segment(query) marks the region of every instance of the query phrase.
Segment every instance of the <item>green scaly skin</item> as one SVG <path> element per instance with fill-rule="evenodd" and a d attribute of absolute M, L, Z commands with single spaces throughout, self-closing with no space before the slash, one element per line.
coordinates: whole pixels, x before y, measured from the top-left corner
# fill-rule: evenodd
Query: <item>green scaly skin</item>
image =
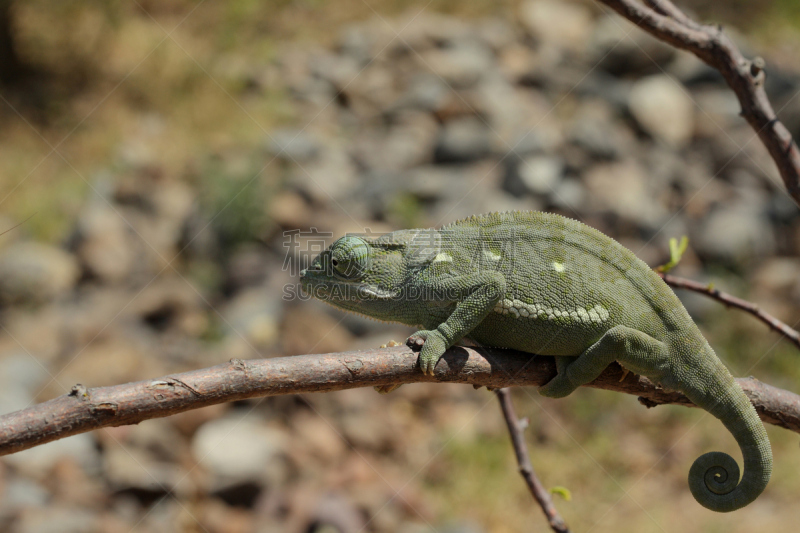
<path fill-rule="evenodd" d="M 674 293 L 647 265 L 613 239 L 579 222 L 551 214 L 536 212 L 509 212 L 474 216 L 435 230 L 402 230 L 371 239 L 346 235 L 317 257 L 310 268 L 301 273 L 303 289 L 311 295 L 345 310 L 375 318 L 424 328 L 409 339 L 424 341 L 419 360 L 422 371 L 430 374 L 444 351 L 465 336 L 482 345 L 556 356 L 558 375 L 538 390 L 547 397 L 564 397 L 595 378 L 615 359 L 628 369 L 684 395 L 722 421 L 738 442 L 744 458 L 744 474 L 740 481 L 738 465 L 729 455 L 715 451 L 697 458 L 689 473 L 689 486 L 697 502 L 713 511 L 728 512 L 748 505 L 765 489 L 771 475 L 772 457 L 767 434 L 751 403 L 715 354 Z"/>

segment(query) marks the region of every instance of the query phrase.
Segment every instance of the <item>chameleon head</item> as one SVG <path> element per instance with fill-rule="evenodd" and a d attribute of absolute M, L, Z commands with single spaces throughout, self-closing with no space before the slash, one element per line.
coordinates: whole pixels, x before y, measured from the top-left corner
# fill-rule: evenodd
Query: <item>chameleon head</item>
<path fill-rule="evenodd" d="M 399 318 L 394 307 L 390 302 L 399 300 L 398 296 L 402 286 L 403 260 L 402 254 L 397 247 L 381 245 L 356 236 L 347 235 L 340 238 L 313 260 L 309 268 L 301 271 L 300 275 L 303 291 L 312 296 L 342 309 L 382 320 L 395 321 Z"/>

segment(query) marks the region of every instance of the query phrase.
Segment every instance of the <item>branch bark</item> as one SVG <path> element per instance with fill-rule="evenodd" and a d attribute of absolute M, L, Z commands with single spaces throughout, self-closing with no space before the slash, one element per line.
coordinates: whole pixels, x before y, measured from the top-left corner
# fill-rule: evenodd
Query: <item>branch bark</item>
<path fill-rule="evenodd" d="M 800 207 L 800 152 L 789 131 L 777 118 L 764 89 L 764 61 L 760 58 L 746 59 L 735 44 L 716 26 L 702 25 L 692 20 L 682 12 L 669 0 L 645 0 L 649 7 L 635 0 L 596 0 L 608 6 L 627 19 L 654 36 L 680 49 L 688 51 L 720 72 L 739 100 L 742 115 L 757 134 L 775 162 L 789 194 Z"/>
<path fill-rule="evenodd" d="M 800 349 L 800 332 L 797 331 L 768 313 L 760 309 L 758 305 L 739 298 L 710 287 L 699 282 L 663 273 L 659 273 L 663 280 L 672 287 L 690 290 L 706 295 L 720 302 L 729 307 L 734 307 L 749 313 L 755 316 L 766 324 L 773 330 L 779 333 L 788 339 Z"/>
<path fill-rule="evenodd" d="M 495 391 L 499 401 L 511 438 L 521 475 L 525 481 L 532 495 L 539 505 L 544 513 L 552 530 L 557 533 L 570 533 L 569 528 L 555 507 L 549 492 L 543 486 L 533 468 L 524 438 L 524 427 L 515 412 L 509 388 L 502 388 Z"/>
<path fill-rule="evenodd" d="M 157 379 L 90 389 L 77 384 L 70 394 L 0 417 L 0 455 L 6 455 L 65 437 L 104 427 L 127 425 L 211 405 L 254 397 L 332 391 L 397 383 L 438 382 L 466 383 L 498 389 L 509 386 L 541 386 L 557 374 L 553 358 L 508 350 L 456 347 L 448 350 L 438 364 L 433 377 L 424 375 L 417 368 L 417 354 L 407 346 L 384 349 L 256 360 L 234 360 L 218 366 L 168 376 Z M 739 378 L 738 381 L 764 421 L 800 433 L 800 395 L 761 383 L 753 378 Z M 637 395 L 647 407 L 663 404 L 694 405 L 680 393 L 660 389 L 644 377 L 628 374 L 624 379 L 621 367 L 614 363 L 596 380 L 587 386 Z"/>

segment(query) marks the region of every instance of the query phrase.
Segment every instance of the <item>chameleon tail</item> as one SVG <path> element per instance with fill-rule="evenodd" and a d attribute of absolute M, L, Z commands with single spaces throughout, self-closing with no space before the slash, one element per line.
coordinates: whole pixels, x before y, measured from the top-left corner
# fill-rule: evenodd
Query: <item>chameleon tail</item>
<path fill-rule="evenodd" d="M 766 487 L 772 473 L 772 452 L 766 431 L 754 408 L 745 394 L 709 347 L 707 353 L 703 354 L 703 368 L 699 372 L 711 374 L 702 378 L 713 384 L 702 390 L 684 390 L 685 394 L 697 405 L 717 417 L 732 434 L 740 447 L 744 461 L 744 475 L 739 480 L 739 467 L 731 456 L 721 452 L 709 452 L 696 459 L 689 472 L 689 487 L 695 499 L 706 508 L 718 512 L 729 512 L 742 508 L 756 499 Z"/>

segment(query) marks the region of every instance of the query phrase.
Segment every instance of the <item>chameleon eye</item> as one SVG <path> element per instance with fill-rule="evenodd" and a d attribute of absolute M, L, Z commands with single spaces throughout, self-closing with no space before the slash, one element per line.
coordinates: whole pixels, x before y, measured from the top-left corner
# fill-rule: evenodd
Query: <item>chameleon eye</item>
<path fill-rule="evenodd" d="M 354 279 L 362 277 L 369 269 L 371 265 L 372 255 L 372 251 L 367 242 L 360 238 L 351 236 L 345 236 L 336 241 L 331 247 L 331 265 L 336 275 L 348 279 Z"/>

